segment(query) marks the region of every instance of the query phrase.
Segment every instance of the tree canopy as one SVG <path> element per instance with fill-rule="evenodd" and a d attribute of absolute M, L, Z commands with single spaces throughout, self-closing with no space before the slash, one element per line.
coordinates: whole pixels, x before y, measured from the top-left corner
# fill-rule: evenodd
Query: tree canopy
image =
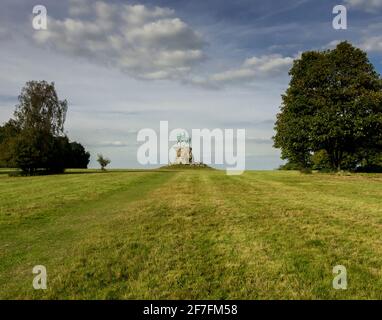
<path fill-rule="evenodd" d="M 289 87 L 282 97 L 282 105 L 275 126 L 274 146 L 282 150 L 282 158 L 297 164 L 302 168 L 312 167 L 314 158 L 320 158 L 321 164 L 327 162 L 329 167 L 334 170 L 347 169 L 353 170 L 363 166 L 369 165 L 379 159 L 382 149 L 382 80 L 368 59 L 366 53 L 346 42 L 342 42 L 334 49 L 320 52 L 316 51 L 304 52 L 299 60 L 294 61 L 290 74 L 291 78 Z M 313 157 L 315 153 L 320 153 L 319 157 Z M 321 158 L 326 155 L 327 160 Z"/>
<path fill-rule="evenodd" d="M 19 98 L 19 102 L 14 113 L 14 119 L 10 119 L 7 123 L 0 127 L 0 166 L 17 167 L 29 174 L 34 174 L 42 170 L 45 172 L 56 173 L 63 172 L 65 168 L 87 168 L 89 161 L 90 155 L 79 143 L 73 142 L 71 144 L 64 132 L 64 126 L 67 110 L 67 101 L 58 99 L 54 83 L 48 83 L 45 81 L 29 81 L 21 91 Z"/>
<path fill-rule="evenodd" d="M 102 154 L 98 154 L 97 161 L 100 164 L 102 172 L 103 171 L 105 171 L 106 166 L 110 164 L 111 162 L 111 160 L 107 158 L 105 158 Z"/>
<path fill-rule="evenodd" d="M 63 133 L 67 110 L 67 100 L 59 100 L 56 92 L 54 83 L 49 83 L 45 81 L 30 81 L 22 88 L 21 93 L 18 98 L 19 102 L 14 113 L 16 121 L 21 129 L 34 129 L 40 131 L 44 131 L 54 136 L 59 136 Z"/>

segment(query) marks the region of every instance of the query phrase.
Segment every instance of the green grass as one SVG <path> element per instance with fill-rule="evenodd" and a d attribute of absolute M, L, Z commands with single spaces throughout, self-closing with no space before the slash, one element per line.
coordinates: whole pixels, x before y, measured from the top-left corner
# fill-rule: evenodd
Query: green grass
<path fill-rule="evenodd" d="M 247 172 L 241 176 L 226 176 L 224 172 L 213 170 L 167 170 L 137 171 L 82 172 L 74 171 L 64 175 L 29 177 L 10 177 L 6 174 L 0 174 L 0 298 L 5 299 L 261 299 L 309 299 L 382 298 L 382 175 L 354 175 L 344 176 L 324 174 L 303 175 L 296 172 Z M 337 291 L 332 288 L 332 268 L 337 265 L 345 265 L 348 272 L 348 290 Z M 48 273 L 48 289 L 36 291 L 32 287 L 34 265 L 45 265 Z"/>

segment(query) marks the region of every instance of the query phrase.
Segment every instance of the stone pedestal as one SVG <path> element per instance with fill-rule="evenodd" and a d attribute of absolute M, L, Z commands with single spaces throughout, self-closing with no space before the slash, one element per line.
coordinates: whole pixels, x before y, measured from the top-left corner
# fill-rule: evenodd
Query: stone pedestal
<path fill-rule="evenodd" d="M 192 152 L 192 148 L 188 146 L 179 146 L 175 148 L 176 154 L 176 156 L 174 164 L 178 164 L 189 165 L 193 162 Z"/>

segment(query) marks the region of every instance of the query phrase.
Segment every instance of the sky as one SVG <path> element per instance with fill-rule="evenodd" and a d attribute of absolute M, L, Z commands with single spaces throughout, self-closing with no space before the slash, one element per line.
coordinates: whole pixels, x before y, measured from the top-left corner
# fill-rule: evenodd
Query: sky
<path fill-rule="evenodd" d="M 29 80 L 43 80 L 54 82 L 60 99 L 67 99 L 69 105 L 65 128 L 68 137 L 83 144 L 91 154 L 90 167 L 96 167 L 96 154 L 101 153 L 111 159 L 113 168 L 141 168 L 137 160 L 137 131 L 149 127 L 159 132 L 159 121 L 168 121 L 170 128 L 199 129 L 246 129 L 246 169 L 273 170 L 281 164 L 280 151 L 273 148 L 274 123 L 281 103 L 281 97 L 289 83 L 288 71 L 296 58 L 305 50 L 323 50 L 333 48 L 338 42 L 346 40 L 366 51 L 380 74 L 382 69 L 382 0 L 238 0 L 234 1 L 212 0 L 196 0 L 118 1 L 64 0 L 58 1 L 2 0 L 0 14 L 0 125 L 12 117 L 20 90 Z M 35 30 L 32 25 L 34 5 L 45 5 L 48 16 L 47 30 Z M 331 24 L 335 16 L 332 12 L 335 5 L 344 5 L 347 9 L 348 29 L 336 31 Z"/>

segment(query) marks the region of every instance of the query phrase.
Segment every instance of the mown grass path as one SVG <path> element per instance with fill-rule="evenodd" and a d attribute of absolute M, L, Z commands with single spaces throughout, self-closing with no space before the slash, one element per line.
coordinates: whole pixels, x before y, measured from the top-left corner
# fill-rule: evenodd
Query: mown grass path
<path fill-rule="evenodd" d="M 62 176 L 13 178 L 0 174 L 0 298 L 71 299 L 262 299 L 382 298 L 382 175 L 363 175 L 343 176 L 315 174 L 306 176 L 295 172 L 248 172 L 241 176 L 226 176 L 224 172 L 209 170 L 117 172 L 61 175 Z M 48 273 L 48 290 L 38 291 L 32 289 L 32 267 L 38 264 L 46 265 Z M 348 272 L 348 291 L 337 291 L 332 288 L 332 268 L 336 265 L 346 265 Z"/>

